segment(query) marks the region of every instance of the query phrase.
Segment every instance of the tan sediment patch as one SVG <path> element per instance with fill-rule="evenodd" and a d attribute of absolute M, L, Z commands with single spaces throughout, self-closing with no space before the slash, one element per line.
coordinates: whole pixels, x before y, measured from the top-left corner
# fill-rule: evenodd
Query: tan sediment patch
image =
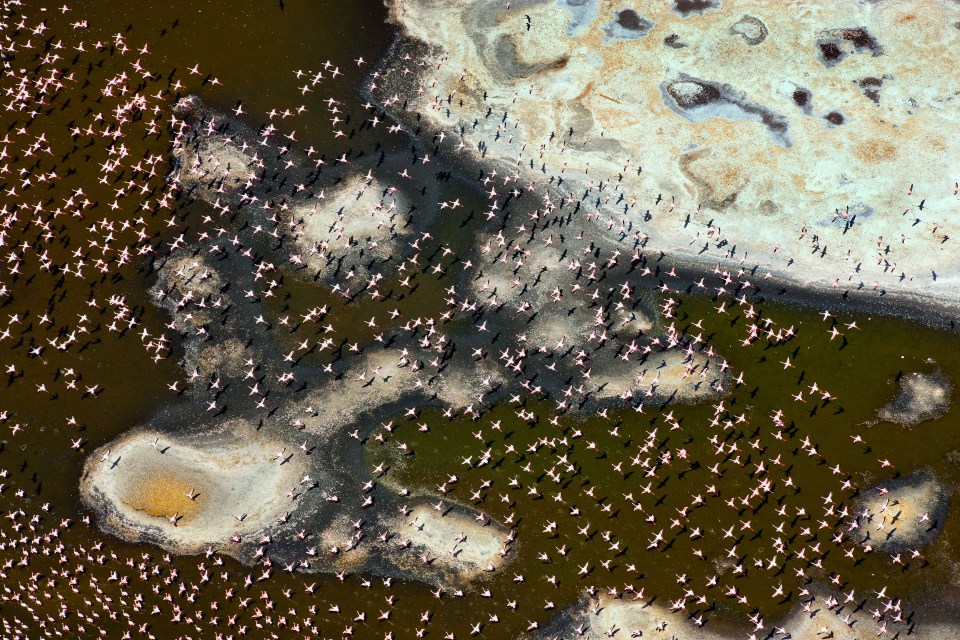
<path fill-rule="evenodd" d="M 619 598 L 604 594 L 586 603 L 559 626 L 553 625 L 552 630 L 536 636 L 542 640 L 549 637 L 580 638 L 587 640 L 608 640 L 612 638 L 653 638 L 659 640 L 729 640 L 748 637 L 779 637 L 795 640 L 872 640 L 878 637 L 914 637 L 920 640 L 953 640 L 957 637 L 958 625 L 947 623 L 917 624 L 913 616 L 904 611 L 899 622 L 894 621 L 896 598 L 873 598 L 876 592 L 859 595 L 856 603 L 866 600 L 866 606 L 861 607 L 844 602 L 844 595 L 815 583 L 806 587 L 810 595 L 803 597 L 783 620 L 769 621 L 755 628 L 749 627 L 739 633 L 728 628 L 721 631 L 714 630 L 707 617 L 702 618 L 704 626 L 695 625 L 700 614 L 686 610 L 675 612 L 649 598 L 634 599 L 634 593 L 625 593 Z M 880 619 L 872 617 L 871 611 L 881 609 L 885 615 Z"/>
<path fill-rule="evenodd" d="M 359 568 L 371 557 L 371 545 L 363 542 L 357 544 L 353 536 L 354 528 L 348 516 L 340 515 L 331 524 L 320 532 L 320 548 L 318 552 L 340 570 Z"/>
<path fill-rule="evenodd" d="M 568 314 L 566 309 L 555 305 L 544 309 L 528 326 L 529 339 L 532 344 L 545 346 L 550 349 L 557 350 L 565 350 L 571 345 L 582 345 L 587 339 L 589 332 L 594 328 L 594 320 L 583 313 Z"/>
<path fill-rule="evenodd" d="M 857 143 L 854 152 L 856 157 L 861 161 L 872 164 L 893 160 L 898 148 L 892 143 L 884 139 L 874 138 Z"/>
<path fill-rule="evenodd" d="M 213 202 L 221 197 L 213 185 L 222 183 L 224 193 L 229 194 L 237 190 L 241 185 L 240 178 L 246 178 L 260 159 L 255 160 L 255 150 L 252 146 L 245 150 L 234 141 L 218 134 L 204 134 L 200 136 L 198 146 L 190 145 L 179 150 L 178 155 L 181 163 L 178 177 L 185 186 L 199 186 L 194 193 L 206 200 Z"/>
<path fill-rule="evenodd" d="M 338 379 L 327 380 L 306 399 L 297 405 L 296 411 L 301 413 L 308 407 L 314 409 L 314 415 L 307 425 L 307 429 L 316 433 L 326 433 L 330 430 L 343 428 L 354 423 L 362 413 L 397 400 L 405 393 L 413 389 L 418 376 L 411 366 L 400 367 L 396 352 L 376 348 L 354 361 L 351 367 L 344 371 Z"/>
<path fill-rule="evenodd" d="M 494 387 L 504 384 L 507 380 L 502 369 L 486 359 L 481 361 L 468 364 L 452 365 L 439 374 L 433 384 L 428 388 L 437 394 L 437 398 L 447 406 L 459 409 L 472 405 L 478 407 L 484 405 L 479 397 Z M 484 381 L 489 381 L 485 386 Z"/>
<path fill-rule="evenodd" d="M 361 250 L 370 255 L 382 258 L 392 254 L 398 250 L 397 241 L 408 233 L 404 217 L 408 212 L 408 203 L 399 192 L 365 174 L 354 174 L 326 194 L 323 199 L 295 206 L 289 213 L 290 220 L 297 226 L 296 243 L 308 265 L 314 268 L 326 268 L 328 256 L 346 251 Z"/>
<path fill-rule="evenodd" d="M 200 496 L 193 500 L 188 497 L 189 492 L 196 489 L 182 476 L 165 473 L 159 473 L 129 487 L 122 496 L 121 500 L 133 509 L 160 518 L 166 518 L 175 513 L 179 513 L 184 517 L 184 521 L 189 522 L 190 516 L 196 512 L 199 506 L 198 502 L 201 497 L 206 501 L 206 496 Z"/>
<path fill-rule="evenodd" d="M 710 207 L 717 210 L 723 210 L 735 204 L 740 192 L 749 180 L 743 174 L 743 168 L 741 164 L 726 157 L 712 157 L 708 150 L 703 149 L 681 156 L 680 168 L 699 188 L 700 200 Z"/>
<path fill-rule="evenodd" d="M 375 347 L 368 353 L 358 358 L 336 379 L 327 380 L 307 398 L 290 410 L 301 415 L 307 408 L 313 409 L 307 422 L 307 430 L 316 433 L 327 433 L 332 430 L 350 427 L 364 414 L 419 390 L 420 396 L 410 398 L 410 406 L 423 404 L 425 397 L 437 404 L 460 410 L 472 405 L 478 408 L 484 403 L 477 398 L 480 394 L 505 380 L 502 371 L 493 363 L 486 361 L 475 362 L 463 361 L 449 363 L 441 372 L 432 367 L 415 370 L 413 364 L 424 361 L 416 354 L 411 354 L 406 365 L 402 367 L 396 352 Z M 489 378 L 489 385 L 482 384 Z"/>
<path fill-rule="evenodd" d="M 198 299 L 219 294 L 224 284 L 217 271 L 205 262 L 204 257 L 194 257 L 184 253 L 172 255 L 163 265 L 160 271 L 160 278 L 159 283 L 164 290 L 175 292 L 176 297 L 187 295 L 194 299 Z"/>
<path fill-rule="evenodd" d="M 895 613 L 891 606 L 893 599 L 873 599 L 877 592 L 868 592 L 857 597 L 857 604 L 867 598 L 866 606 L 862 608 L 855 603 L 845 603 L 844 595 L 815 582 L 807 588 L 810 594 L 794 607 L 786 619 L 775 624 L 785 629 L 793 640 L 825 640 L 830 638 L 848 640 L 874 640 L 879 637 L 908 637 L 920 640 L 946 640 L 956 638 L 956 625 L 917 625 L 912 615 L 903 614 L 899 623 L 893 620 Z M 885 615 L 880 618 L 871 616 L 871 611 L 881 609 Z"/>

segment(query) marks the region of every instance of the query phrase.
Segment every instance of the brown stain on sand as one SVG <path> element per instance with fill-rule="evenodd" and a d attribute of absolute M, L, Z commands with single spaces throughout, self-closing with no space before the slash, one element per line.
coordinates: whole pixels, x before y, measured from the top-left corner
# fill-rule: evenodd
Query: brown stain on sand
<path fill-rule="evenodd" d="M 931 148 L 942 153 L 948 149 L 948 144 L 945 138 L 941 136 L 934 136 L 927 139 L 927 145 Z"/>
<path fill-rule="evenodd" d="M 592 81 L 587 83 L 587 84 L 583 90 L 579 95 L 574 98 L 574 101 L 579 101 L 592 91 L 593 85 Z"/>
<path fill-rule="evenodd" d="M 858 143 L 854 148 L 854 154 L 856 158 L 867 164 L 877 164 L 892 159 L 896 154 L 896 146 L 885 140 L 877 138 L 873 138 Z"/>
<path fill-rule="evenodd" d="M 790 179 L 797 191 L 811 194 L 819 194 L 823 193 L 822 191 L 812 190 L 807 188 L 807 183 L 806 178 L 803 174 L 795 173 L 790 174 Z"/>
<path fill-rule="evenodd" d="M 593 112 L 595 118 L 602 126 L 606 130 L 616 130 L 620 131 L 643 124 L 644 120 L 642 116 L 633 111 L 629 111 L 621 107 L 606 105 L 607 106 L 598 105 Z M 607 96 L 601 96 L 614 102 L 618 105 L 623 104 Z"/>
<path fill-rule="evenodd" d="M 680 156 L 679 169 L 696 187 L 699 200 L 710 209 L 721 211 L 734 204 L 741 190 L 748 181 L 736 163 L 722 158 L 717 158 L 706 149 L 700 149 Z"/>
<path fill-rule="evenodd" d="M 200 493 L 200 488 L 192 486 L 182 477 L 167 473 L 162 473 L 149 476 L 142 480 L 134 482 L 122 500 L 132 508 L 157 517 L 169 518 L 177 513 L 185 517 L 194 514 L 198 508 L 198 502 L 203 499 L 202 495 L 194 500 L 190 500 L 186 494 L 193 490 Z"/>

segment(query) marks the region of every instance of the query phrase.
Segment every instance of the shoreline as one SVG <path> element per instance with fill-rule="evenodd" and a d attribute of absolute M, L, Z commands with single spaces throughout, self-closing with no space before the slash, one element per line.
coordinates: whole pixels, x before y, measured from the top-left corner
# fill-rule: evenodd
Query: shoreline
<path fill-rule="evenodd" d="M 846 308 L 856 308 L 862 305 L 870 312 L 875 312 L 916 319 L 929 323 L 933 320 L 932 316 L 954 328 L 960 307 L 960 283 L 954 278 L 940 276 L 936 278 L 937 285 L 931 286 L 916 284 L 902 285 L 890 279 L 880 278 L 882 284 L 878 285 L 876 293 L 867 275 L 862 277 L 864 291 L 858 291 L 856 285 L 851 288 L 840 288 L 847 293 L 837 293 L 830 283 L 832 270 L 837 268 L 838 259 L 826 258 L 826 262 L 819 264 L 819 260 L 805 259 L 792 266 L 778 266 L 766 258 L 756 261 L 757 246 L 738 246 L 738 255 L 753 255 L 754 268 L 761 274 L 767 270 L 773 275 L 764 282 L 777 288 L 786 288 L 795 298 L 805 302 L 807 297 L 823 296 L 831 300 L 831 305 Z M 444 43 L 450 44 L 442 33 L 435 33 L 437 40 L 431 44 L 423 42 L 413 23 L 408 24 L 418 9 L 415 3 L 402 9 L 394 2 L 387 2 L 392 18 L 400 31 L 390 49 L 392 55 L 382 63 L 378 71 L 388 78 L 391 72 L 396 73 L 404 63 L 396 61 L 403 50 L 418 52 L 429 59 L 441 54 L 452 59 L 471 50 L 470 39 L 460 40 L 460 44 L 450 49 L 444 49 Z M 676 223 L 682 222 L 684 214 L 679 212 L 670 214 L 654 210 L 650 242 L 646 245 L 647 251 L 664 251 L 677 266 L 695 270 L 700 273 L 708 271 L 719 262 L 722 269 L 735 271 L 739 266 L 737 258 L 727 259 L 715 248 L 699 257 L 686 248 L 686 243 L 662 243 L 657 240 L 667 228 L 676 227 Z M 426 96 L 420 102 L 409 105 L 402 112 L 395 108 L 384 107 L 388 114 L 409 128 L 412 124 L 409 120 L 414 114 L 425 117 L 416 123 L 416 127 L 445 132 L 453 141 L 459 137 L 458 126 L 463 126 L 465 120 L 459 115 L 445 119 L 437 110 L 426 108 Z M 449 62 L 449 72 L 434 72 L 434 76 L 456 89 L 457 95 L 467 102 L 480 100 L 472 92 L 480 91 L 483 69 L 471 70 L 468 81 L 461 77 L 458 82 L 453 75 L 454 68 L 459 69 L 457 63 Z M 505 150 L 501 152 L 495 143 L 478 150 L 471 141 L 466 147 L 470 156 L 469 162 L 481 170 L 494 166 L 505 171 L 518 168 L 506 162 Z M 590 177 L 577 170 L 565 174 L 564 178 L 569 186 L 567 192 L 577 192 Z M 546 177 L 559 175 L 556 169 L 530 171 L 524 162 L 521 167 L 525 179 L 539 180 Z M 724 216 L 717 216 L 716 212 L 705 210 L 700 214 L 692 214 L 697 220 L 693 223 L 708 229 L 706 221 L 711 215 L 723 224 Z M 450 8 L 455 14 L 460 11 L 467 15 L 473 3 L 464 2 Z M 523 141 L 527 141 L 529 137 L 522 126 L 510 130 Z M 792 274 L 791 270 L 801 271 L 805 269 L 816 269 L 816 275 L 804 277 Z M 488 137 L 471 130 L 468 125 L 465 140 Z M 731 234 L 730 241 L 723 246 L 730 247 L 736 241 L 750 239 Z M 457 21 L 462 17 L 454 14 L 451 18 L 449 29 L 459 28 Z M 413 71 L 424 82 L 428 72 L 426 68 Z M 854 225 L 852 235 L 864 235 L 865 231 Z M 606 210 L 603 215 L 613 221 L 615 214 Z M 845 233 L 841 236 L 845 244 L 851 242 Z M 623 241 L 612 240 L 612 244 L 623 247 Z M 514 13 L 508 12 L 501 15 L 501 21 Z M 447 91 L 442 83 L 437 92 Z M 366 92 L 367 97 L 378 98 L 371 92 Z M 481 26 L 488 27 L 493 23 L 489 20 Z M 674 224 L 669 222 L 670 215 L 675 218 Z M 431 9 L 425 9 L 425 16 L 430 14 Z M 532 117 L 528 114 L 522 118 L 528 120 Z M 859 217 L 874 219 L 865 214 Z M 912 252 L 923 252 L 915 247 Z M 949 274 L 951 269 L 940 269 Z M 632 213 L 626 217 L 632 216 L 636 222 L 636 216 Z M 460 162 L 466 161 L 461 153 Z M 842 295 L 847 299 L 835 300 Z M 882 297 L 880 291 L 886 292 Z M 464 108 L 469 112 L 469 106 Z M 829 235 L 829 231 L 822 232 Z"/>

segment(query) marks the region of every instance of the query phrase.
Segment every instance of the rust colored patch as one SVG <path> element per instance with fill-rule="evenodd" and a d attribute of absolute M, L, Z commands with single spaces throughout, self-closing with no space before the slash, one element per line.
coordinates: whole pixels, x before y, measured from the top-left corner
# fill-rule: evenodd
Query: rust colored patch
<path fill-rule="evenodd" d="M 890 142 L 880 139 L 872 139 L 859 142 L 854 149 L 854 155 L 860 160 L 869 164 L 876 164 L 892 158 L 896 153 L 896 147 Z"/>
<path fill-rule="evenodd" d="M 699 200 L 707 207 L 721 212 L 735 203 L 743 186 L 750 181 L 745 179 L 739 166 L 729 161 L 716 162 L 705 148 L 682 155 L 680 159 L 679 167 L 681 171 L 696 187 Z M 705 161 L 702 165 L 698 163 L 699 159 Z"/>
<path fill-rule="evenodd" d="M 621 102 L 615 99 L 604 94 L 597 94 L 600 96 L 617 104 L 621 104 Z"/>
<path fill-rule="evenodd" d="M 153 516 L 168 518 L 179 512 L 180 516 L 193 514 L 197 507 L 197 502 L 189 499 L 185 494 L 192 490 L 200 490 L 191 486 L 181 477 L 170 474 L 157 474 L 131 484 L 130 490 L 124 500 L 132 508 L 143 511 Z"/>
<path fill-rule="evenodd" d="M 584 89 L 573 101 L 579 101 L 584 97 L 591 91 L 593 86 L 593 82 L 591 81 L 586 85 Z"/>

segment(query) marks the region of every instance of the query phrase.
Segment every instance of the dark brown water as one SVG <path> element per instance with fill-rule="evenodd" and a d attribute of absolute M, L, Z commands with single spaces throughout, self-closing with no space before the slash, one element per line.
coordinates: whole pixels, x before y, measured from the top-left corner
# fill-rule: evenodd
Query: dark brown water
<path fill-rule="evenodd" d="M 193 238 L 203 227 L 204 204 L 175 201 L 161 208 L 170 131 L 165 125 L 148 135 L 145 113 L 120 140 L 132 157 L 160 156 L 154 176 L 124 168 L 101 183 L 101 165 L 118 153 L 105 136 L 69 136 L 71 128 L 91 126 L 119 100 L 101 93 L 110 78 L 134 72 L 137 58 L 158 77 L 126 84 L 129 92 L 162 96 L 152 101 L 167 119 L 176 79 L 214 108 L 231 109 L 240 101 L 251 126 L 277 121 L 330 159 L 372 141 L 356 131 L 366 116 L 355 90 L 369 64 L 383 56 L 392 34 L 380 2 L 283 2 L 74 3 L 66 14 L 51 4 L 45 32 L 32 35 L 43 5 L 30 6 L 28 27 L 10 35 L 20 46 L 10 66 L 37 79 L 49 70 L 43 56 L 54 55 L 67 85 L 31 116 L 28 110 L 3 112 L 5 132 L 27 131 L 6 147 L 15 155 L 0 183 L 0 202 L 19 214 L 7 221 L 2 278 L 9 292 L 0 305 L 0 328 L 11 331 L 0 343 L 0 366 L 11 367 L 0 395 L 4 489 L 0 497 L 3 574 L 0 608 L 7 638 L 22 624 L 21 637 L 122 637 L 125 632 L 157 638 L 214 637 L 217 633 L 267 637 L 339 636 L 350 627 L 356 637 L 411 637 L 421 627 L 432 637 L 468 637 L 474 624 L 483 623 L 484 638 L 515 637 L 577 602 L 587 587 L 622 590 L 628 583 L 667 600 L 684 595 L 676 575 L 685 574 L 710 604 L 687 607 L 732 618 L 758 609 L 776 617 L 796 603 L 801 571 L 821 582 L 839 574 L 846 586 L 863 592 L 886 585 L 909 603 L 956 579 L 951 552 L 960 542 L 952 510 L 938 541 L 904 569 L 879 552 L 850 561 L 835 547 L 819 569 L 794 556 L 780 553 L 773 570 L 749 567 L 744 576 L 723 578 L 749 601 L 743 605 L 704 584 L 729 561 L 722 531 L 752 521 L 736 538 L 742 556 L 775 558 L 768 533 L 784 519 L 774 512 L 784 504 L 820 517 L 825 494 L 849 506 L 856 494 L 840 487 L 847 476 L 859 488 L 924 469 L 952 487 L 960 476 L 956 411 L 912 428 L 874 421 L 877 410 L 894 395 L 897 375 L 922 370 L 960 381 L 960 350 L 955 333 L 897 320 L 859 316 L 844 340 L 832 340 L 815 311 L 765 303 L 762 310 L 781 327 L 794 325 L 798 337 L 785 343 L 739 347 L 747 320 L 740 314 L 718 315 L 706 298 L 682 295 L 677 325 L 704 335 L 746 380 L 724 403 L 729 427 L 711 426 L 713 403 L 610 413 L 605 419 L 558 416 L 553 401 L 524 403 L 539 419 L 533 424 L 518 418 L 516 405 L 498 405 L 476 422 L 427 411 L 384 438 L 407 442 L 416 453 L 399 460 L 387 446 L 363 445 L 368 466 L 390 460 L 389 481 L 433 494 L 451 473 L 460 476 L 448 499 L 474 505 L 502 522 L 514 518 L 520 542 L 507 568 L 438 601 L 420 582 L 385 585 L 379 579 L 282 574 L 246 590 L 243 579 L 254 571 L 226 557 L 203 585 L 197 556 L 165 560 L 160 549 L 118 541 L 83 523 L 76 486 L 85 456 L 178 398 L 166 386 L 183 378 L 176 335 L 145 293 L 154 280 L 144 256 L 117 267 L 118 251 L 101 248 L 112 224 L 116 247 L 128 244 L 163 254 L 181 231 Z M 443 311 L 442 290 L 454 283 L 452 274 L 422 279 L 419 287 L 383 302 L 344 302 L 300 275 L 288 273 L 277 297 L 262 307 L 272 321 L 323 303 L 348 327 L 337 339 L 367 344 L 374 333 L 359 322 L 379 306 L 427 316 Z M 718 461 L 710 436 L 737 446 L 744 466 L 714 478 L 707 468 L 675 460 L 649 477 L 633 460 L 657 454 L 640 451 L 654 428 L 658 449 L 685 450 L 692 461 Z M 480 202 L 452 182 L 442 197 L 460 196 L 468 207 L 438 224 L 438 244 L 468 244 L 461 223 Z M 785 535 L 794 549 L 828 542 L 832 529 L 819 530 L 816 519 L 792 517 Z M 755 463 L 780 457 L 783 466 L 768 465 L 780 499 L 757 497 L 730 508 L 725 501 L 748 494 L 760 479 Z M 792 402 L 789 396 L 815 382 L 837 396 L 830 402 Z M 310 87 L 297 71 L 316 73 L 328 60 L 344 74 Z M 718 493 L 676 526 L 677 512 L 712 484 Z M 344 124 L 332 124 L 325 98 L 344 100 Z M 277 335 L 278 345 L 301 340 L 316 329 L 304 327 Z M 43 246 L 59 269 L 48 270 L 24 243 Z M 45 134 L 53 153 L 25 153 L 34 140 Z M 462 464 L 489 449 L 495 462 L 480 468 Z M 781 408 L 787 434 L 780 440 L 770 415 Z M 776 584 L 785 584 L 791 600 L 770 598 Z M 119 316 L 110 296 L 122 296 L 130 311 Z M 798 447 L 805 436 L 818 445 L 813 457 Z M 648 541 L 662 529 L 666 542 L 648 550 Z M 185 612 L 175 623 L 167 593 Z M 682 428 L 672 430 L 662 414 L 671 412 Z M 119 53 L 114 36 L 119 33 L 131 51 Z M 90 20 L 89 31 L 71 29 L 77 19 Z M 110 579 L 114 571 L 129 574 L 129 584 Z M 160 334 L 168 338 L 167 348 L 150 346 Z M 285 118 L 268 112 L 306 108 Z M 6 75 L 3 87 L 15 87 L 18 75 Z M 52 171 L 60 176 L 49 184 L 38 177 Z M 548 522 L 560 523 L 555 533 L 542 533 Z M 37 548 L 22 567 L 23 548 Z M 688 534 L 697 526 L 705 533 L 698 541 Z M 75 206 L 84 198 L 91 203 L 78 215 Z M 102 272 L 96 260 L 114 261 Z M 859 433 L 869 447 L 852 444 Z M 644 507 L 635 511 L 629 493 Z M 788 476 L 796 488 L 782 489 Z"/>

